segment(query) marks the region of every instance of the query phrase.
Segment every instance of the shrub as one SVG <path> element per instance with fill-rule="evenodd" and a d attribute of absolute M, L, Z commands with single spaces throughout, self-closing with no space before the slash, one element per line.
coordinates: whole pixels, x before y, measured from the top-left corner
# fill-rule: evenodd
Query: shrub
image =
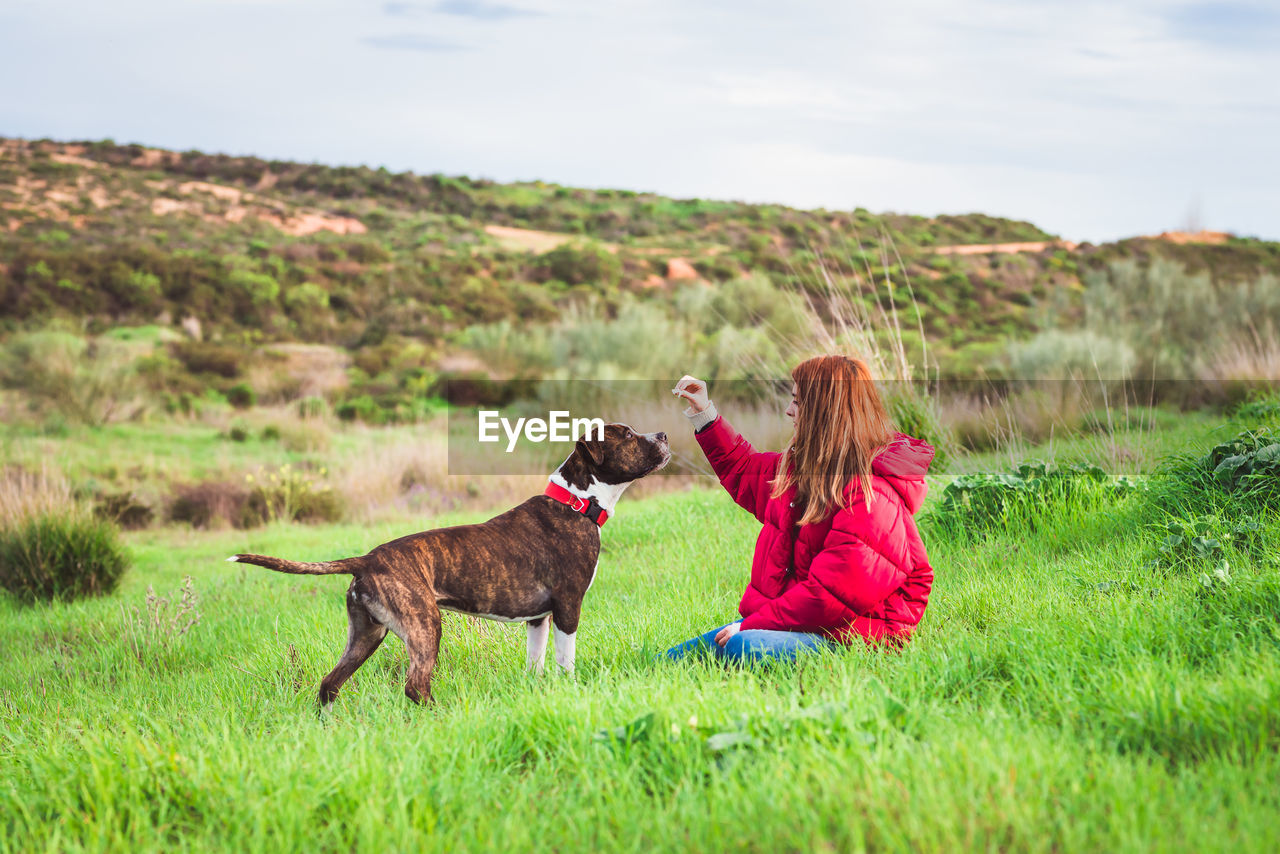
<path fill-rule="evenodd" d="M 228 284 L 235 290 L 242 292 L 255 305 L 273 303 L 279 295 L 280 287 L 278 281 L 269 275 L 242 269 L 237 269 L 232 271 L 228 277 Z"/>
<path fill-rule="evenodd" d="M 331 438 L 329 429 L 324 422 L 307 420 L 303 421 L 283 424 L 280 428 L 279 440 L 286 450 L 297 453 L 311 453 L 319 451 L 327 451 L 330 445 Z"/>
<path fill-rule="evenodd" d="M 0 530 L 0 584 L 20 601 L 28 603 L 38 601 L 66 601 L 109 593 L 115 589 L 129 565 L 128 555 L 120 541 L 116 525 L 72 510 L 37 514 L 7 525 Z"/>
<path fill-rule="evenodd" d="M 941 422 L 934 400 L 926 396 L 912 383 L 894 382 L 885 395 L 885 404 L 895 426 L 899 431 L 929 443 L 935 448 L 935 456 L 930 467 L 930 472 L 936 474 L 945 472 L 956 449 L 955 434 Z"/>
<path fill-rule="evenodd" d="M 288 290 L 285 294 L 284 301 L 286 306 L 291 313 L 302 316 L 329 308 L 329 293 L 320 286 L 310 282 L 305 282 Z"/>
<path fill-rule="evenodd" d="M 342 506 L 337 496 L 328 485 L 319 484 L 308 475 L 286 464 L 274 472 L 248 477 L 248 481 L 253 484 L 246 503 L 243 518 L 245 527 L 276 521 L 320 522 L 336 522 L 342 517 Z"/>
<path fill-rule="evenodd" d="M 190 341 L 174 343 L 171 349 L 172 354 L 192 373 L 209 373 L 229 379 L 237 378 L 242 372 L 245 355 L 241 350 L 231 346 L 207 342 Z"/>
<path fill-rule="evenodd" d="M 617 256 L 602 247 L 592 244 L 570 244 L 561 245 L 540 256 L 539 260 L 544 268 L 543 280 L 558 280 L 572 285 L 591 284 L 604 291 L 615 289 L 621 280 L 622 266 Z"/>
<path fill-rule="evenodd" d="M 299 400 L 297 404 L 297 410 L 299 417 L 306 419 L 322 418 L 326 415 L 329 409 L 328 403 L 323 397 L 312 395 Z"/>
<path fill-rule="evenodd" d="M 121 492 L 100 496 L 93 511 L 99 518 L 113 522 L 127 530 L 135 530 L 145 528 L 150 524 L 154 515 L 153 509 L 131 492 Z"/>
<path fill-rule="evenodd" d="M 226 392 L 227 401 L 234 407 L 238 409 L 246 409 L 252 407 L 256 401 L 256 394 L 251 386 L 242 382 L 231 386 Z"/>
<path fill-rule="evenodd" d="M 6 386 L 23 390 L 35 404 L 54 411 L 70 422 L 99 425 L 135 414 L 142 408 L 139 398 L 142 388 L 127 345 L 105 339 L 91 342 L 69 333 L 45 331 L 15 335 L 0 352 L 0 381 Z"/>
<path fill-rule="evenodd" d="M 350 422 L 358 420 L 373 424 L 382 423 L 381 411 L 371 396 L 367 395 L 362 395 L 340 403 L 334 411 L 340 420 Z"/>
<path fill-rule="evenodd" d="M 1093 379 L 1120 380 L 1128 378 L 1134 369 L 1136 358 L 1133 348 L 1122 340 L 1107 337 L 1088 330 L 1063 330 L 1051 329 L 1040 333 L 1031 340 L 1012 344 L 1009 351 L 1009 369 L 1011 378 L 1026 380 L 1044 380 Z"/>
<path fill-rule="evenodd" d="M 227 525 L 243 528 L 244 510 L 249 491 L 237 484 L 212 481 L 202 483 L 179 486 L 169 509 L 170 521 L 187 523 L 196 528 L 212 528 Z"/>

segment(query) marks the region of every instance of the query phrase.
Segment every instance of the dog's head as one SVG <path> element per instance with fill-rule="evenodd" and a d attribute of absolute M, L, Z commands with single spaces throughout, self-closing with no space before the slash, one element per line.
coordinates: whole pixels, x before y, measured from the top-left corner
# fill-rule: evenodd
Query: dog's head
<path fill-rule="evenodd" d="M 583 474 L 603 483 L 618 484 L 633 481 L 662 468 L 669 462 L 671 454 L 666 434 L 662 432 L 650 433 L 638 433 L 626 424 L 612 423 L 605 425 L 602 438 L 590 438 L 577 441 L 573 456 L 579 464 Z"/>

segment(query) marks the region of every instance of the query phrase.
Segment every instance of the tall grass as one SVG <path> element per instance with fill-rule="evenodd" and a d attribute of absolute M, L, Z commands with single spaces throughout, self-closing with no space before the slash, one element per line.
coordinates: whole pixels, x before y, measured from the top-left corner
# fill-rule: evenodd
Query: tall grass
<path fill-rule="evenodd" d="M 447 614 L 433 709 L 409 707 L 400 692 L 407 661 L 400 642 L 390 637 L 322 718 L 315 715 L 314 690 L 345 642 L 342 578 L 289 578 L 221 562 L 227 553 L 249 550 L 319 559 L 360 551 L 403 532 L 380 523 L 191 536 L 174 532 L 138 534 L 139 573 L 124 584 L 119 597 L 145 614 L 147 585 L 173 590 L 188 573 L 200 592 L 199 621 L 174 643 L 142 646 L 118 602 L 91 602 L 39 613 L 8 612 L 0 623 L 0 721 L 1 847 L 23 850 L 179 849 L 456 850 L 494 847 L 647 851 L 732 850 L 1272 850 L 1279 844 L 1280 646 L 1280 582 L 1272 565 L 1242 557 L 1230 586 L 1208 593 L 1195 577 L 1145 572 L 1145 546 L 1115 524 L 1112 506 L 1096 507 L 1061 527 L 1050 516 L 1034 531 L 995 532 L 976 542 L 925 534 L 937 581 L 920 631 L 900 654 L 857 646 L 781 668 L 726 668 L 705 662 L 661 663 L 655 653 L 730 616 L 743 585 L 757 523 L 722 494 L 698 492 L 636 504 L 606 527 L 601 570 L 585 603 L 576 679 L 524 674 L 522 628 L 502 625 L 482 636 Z M 431 523 L 474 522 L 480 515 L 454 515 Z"/>
<path fill-rule="evenodd" d="M 129 558 L 114 522 L 96 518 L 77 503 L 65 478 L 48 468 L 33 473 L 10 467 L 0 477 L 0 587 L 23 603 L 45 600 L 69 600 L 111 593 L 129 566 Z"/>
<path fill-rule="evenodd" d="M 1085 288 L 1076 306 L 1064 292 L 1046 306 L 1045 330 L 1029 342 L 1010 345 L 1010 367 L 1018 379 L 1060 378 L 1067 375 L 1103 376 L 1109 379 L 1206 381 L 1211 382 L 1280 378 L 1276 342 L 1280 334 L 1280 282 L 1270 273 L 1238 282 L 1215 281 L 1207 271 L 1193 273 L 1175 261 L 1157 256 L 1145 263 L 1133 258 L 1121 259 L 1083 275 Z M 1181 389 L 1181 401 L 1196 402 L 1206 391 Z"/>
<path fill-rule="evenodd" d="M 46 463 L 38 470 L 29 470 L 17 465 L 10 465 L 0 473 L 0 525 L 6 526 L 22 522 L 34 516 L 62 511 L 74 503 L 71 487 L 66 477 Z"/>
<path fill-rule="evenodd" d="M 0 351 L 0 380 L 6 387 L 21 390 L 36 410 L 54 414 L 70 422 L 97 425 L 135 417 L 150 405 L 136 370 L 136 346 L 106 336 L 89 341 L 74 333 L 51 330 L 19 333 L 6 340 Z"/>

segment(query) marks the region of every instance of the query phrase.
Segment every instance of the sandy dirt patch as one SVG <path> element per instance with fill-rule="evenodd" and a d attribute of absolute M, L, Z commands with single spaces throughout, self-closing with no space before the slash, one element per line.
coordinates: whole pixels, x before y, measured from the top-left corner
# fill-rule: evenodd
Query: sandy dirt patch
<path fill-rule="evenodd" d="M 527 251 L 540 254 L 556 248 L 575 239 L 573 235 L 487 224 L 484 228 L 485 233 L 495 238 L 503 248 L 519 251 Z"/>
<path fill-rule="evenodd" d="M 965 255 L 999 253 L 1008 254 L 1030 252 L 1039 252 L 1048 249 L 1061 249 L 1074 250 L 1079 244 L 1069 241 L 1041 241 L 1037 242 L 1018 242 L 994 244 L 966 244 L 934 247 L 932 251 L 937 254 L 944 255 Z"/>
<path fill-rule="evenodd" d="M 101 168 L 102 164 L 96 161 L 69 153 L 51 153 L 49 156 L 52 161 L 68 165 L 73 165 L 87 168 L 96 169 Z"/>
<path fill-rule="evenodd" d="M 1223 245 L 1232 237 L 1231 233 L 1203 230 L 1196 232 L 1174 231 L 1167 231 L 1150 238 L 1157 239 L 1180 245 L 1195 244 Z"/>

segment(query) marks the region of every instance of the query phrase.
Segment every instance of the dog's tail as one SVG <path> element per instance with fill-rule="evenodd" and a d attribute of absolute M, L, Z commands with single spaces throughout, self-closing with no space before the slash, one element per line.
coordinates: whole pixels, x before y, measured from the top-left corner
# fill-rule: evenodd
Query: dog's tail
<path fill-rule="evenodd" d="M 228 561 L 252 564 L 280 572 L 292 574 L 322 575 L 335 574 L 356 574 L 365 566 L 366 555 L 341 560 L 322 562 L 297 562 L 274 557 L 251 554 L 237 554 L 227 559 Z"/>

